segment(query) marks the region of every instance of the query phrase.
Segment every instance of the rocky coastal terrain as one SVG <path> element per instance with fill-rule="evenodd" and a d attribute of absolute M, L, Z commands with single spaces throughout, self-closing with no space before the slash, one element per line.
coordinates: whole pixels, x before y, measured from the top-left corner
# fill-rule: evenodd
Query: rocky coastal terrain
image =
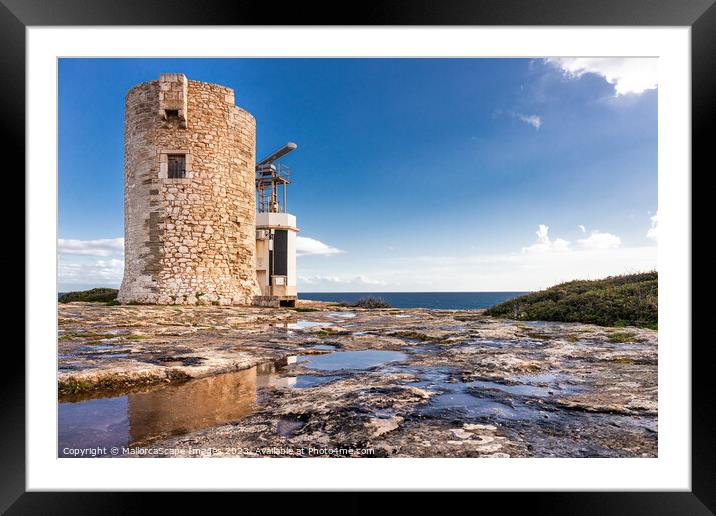
<path fill-rule="evenodd" d="M 611 328 L 579 323 L 513 321 L 488 317 L 482 310 L 354 309 L 317 302 L 300 302 L 297 310 L 208 306 L 143 306 L 72 302 L 59 305 L 58 384 L 60 407 L 60 450 L 80 446 L 119 446 L 124 456 L 500 457 L 655 457 L 657 453 L 657 331 L 633 327 Z"/>

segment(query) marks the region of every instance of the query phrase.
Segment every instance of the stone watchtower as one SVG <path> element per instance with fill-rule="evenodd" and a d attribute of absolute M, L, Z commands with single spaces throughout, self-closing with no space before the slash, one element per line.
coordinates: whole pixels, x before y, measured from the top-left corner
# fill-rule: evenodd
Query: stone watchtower
<path fill-rule="evenodd" d="M 262 294 L 256 279 L 255 215 L 255 118 L 234 104 L 233 89 L 214 84 L 187 80 L 183 74 L 161 74 L 158 80 L 139 84 L 128 91 L 125 102 L 125 128 L 124 137 L 125 263 L 124 276 L 118 297 L 119 302 L 170 304 L 252 304 L 253 296 Z"/>

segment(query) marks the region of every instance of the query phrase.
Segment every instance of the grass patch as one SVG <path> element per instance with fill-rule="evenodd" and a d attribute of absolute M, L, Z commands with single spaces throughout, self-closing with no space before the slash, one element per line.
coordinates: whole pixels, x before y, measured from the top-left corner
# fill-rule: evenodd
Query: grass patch
<path fill-rule="evenodd" d="M 443 340 L 439 337 L 434 337 L 421 332 L 406 330 L 403 330 L 390 333 L 389 336 L 397 337 L 401 338 L 414 339 L 427 342 L 434 342 Z"/>
<path fill-rule="evenodd" d="M 108 333 L 86 332 L 69 332 L 61 335 L 59 338 L 60 341 L 72 340 L 85 339 L 90 339 L 97 340 L 111 338 L 119 336 L 117 335 Z"/>
<path fill-rule="evenodd" d="M 609 342 L 614 343 L 636 342 L 639 340 L 636 339 L 634 334 L 626 332 L 615 332 L 617 333 L 612 333 L 608 335 Z"/>
<path fill-rule="evenodd" d="M 59 394 L 65 396 L 69 396 L 78 394 L 89 391 L 94 389 L 94 385 L 88 382 L 80 381 L 72 378 L 59 386 Z"/>
<path fill-rule="evenodd" d="M 481 315 L 454 315 L 453 319 L 460 322 L 470 322 L 483 320 L 485 318 Z"/>
<path fill-rule="evenodd" d="M 89 346 L 97 346 L 104 345 L 105 343 L 105 341 L 97 340 L 91 340 L 93 341 L 88 341 L 84 342 L 84 345 Z"/>
<path fill-rule="evenodd" d="M 585 323 L 616 327 L 633 326 L 658 329 L 658 272 L 651 272 L 609 277 L 601 280 L 578 280 L 560 284 L 544 290 L 528 294 L 512 299 L 489 308 L 485 313 L 490 316 L 520 320 L 535 320 Z"/>
<path fill-rule="evenodd" d="M 166 371 L 165 376 L 160 376 L 145 378 L 135 378 L 113 377 L 103 378 L 96 382 L 83 381 L 72 377 L 58 384 L 58 393 L 61 400 L 72 401 L 78 401 L 83 398 L 71 398 L 96 392 L 119 393 L 124 393 L 139 388 L 162 384 L 166 382 L 182 382 L 190 380 L 190 376 L 182 371 L 171 369 Z"/>
<path fill-rule="evenodd" d="M 116 335 L 122 338 L 124 340 L 129 341 L 145 339 L 149 338 L 149 336 L 148 335 L 140 334 L 124 334 L 120 335 Z"/>
<path fill-rule="evenodd" d="M 108 303 L 116 300 L 118 293 L 118 289 L 106 288 L 95 288 L 89 290 L 68 292 L 63 294 L 58 297 L 58 301 L 61 303 L 75 302 L 79 301 L 86 302 L 101 302 Z"/>

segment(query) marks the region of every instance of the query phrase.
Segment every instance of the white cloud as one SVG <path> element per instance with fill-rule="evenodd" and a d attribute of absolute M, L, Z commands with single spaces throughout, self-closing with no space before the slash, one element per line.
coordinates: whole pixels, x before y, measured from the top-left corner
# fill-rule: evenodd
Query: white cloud
<path fill-rule="evenodd" d="M 582 233 L 586 233 L 586 228 L 585 226 L 580 224 L 580 225 L 577 226 L 580 228 L 580 229 Z"/>
<path fill-rule="evenodd" d="M 124 248 L 124 238 L 113 238 L 109 239 L 84 240 L 70 239 L 58 239 L 58 253 L 65 254 L 89 256 L 106 257 L 118 254 L 123 254 Z"/>
<path fill-rule="evenodd" d="M 621 240 L 618 236 L 608 233 L 596 230 L 591 232 L 590 236 L 584 239 L 577 240 L 583 249 L 615 249 L 621 247 Z"/>
<path fill-rule="evenodd" d="M 651 228 L 647 231 L 646 237 L 658 243 L 658 211 L 650 218 L 651 222 Z"/>
<path fill-rule="evenodd" d="M 657 246 L 603 249 L 586 249 L 576 246 L 567 252 L 509 253 L 494 255 L 441 256 L 406 257 L 382 265 L 383 271 L 371 271 L 371 275 L 384 274 L 390 283 L 388 290 L 393 291 L 512 291 L 538 290 L 563 282 L 578 279 L 596 279 L 608 276 L 657 269 Z"/>
<path fill-rule="evenodd" d="M 537 242 L 517 252 L 492 255 L 436 256 L 402 257 L 375 265 L 376 269 L 367 273 L 390 280 L 390 290 L 495 291 L 539 290 L 562 282 L 577 279 L 596 279 L 608 276 L 657 269 L 657 247 L 652 246 L 624 248 L 619 236 L 600 231 L 592 231 L 588 237 L 572 242 L 559 238 L 550 237 L 549 226 L 541 224 L 536 232 Z"/>
<path fill-rule="evenodd" d="M 58 281 L 60 285 L 60 290 L 66 290 L 62 285 L 85 286 L 98 287 L 103 286 L 114 287 L 118 287 L 122 280 L 124 263 L 122 259 L 97 260 L 89 261 L 78 261 L 68 262 L 61 256 L 59 261 L 58 270 Z"/>
<path fill-rule="evenodd" d="M 296 252 L 297 256 L 310 255 L 333 255 L 343 253 L 343 251 L 312 238 L 297 236 L 296 239 Z"/>
<path fill-rule="evenodd" d="M 115 255 L 122 255 L 124 251 L 124 238 L 111 238 L 109 239 L 86 240 L 68 239 L 58 239 L 58 250 L 59 254 L 103 257 L 107 257 Z M 296 252 L 298 256 L 305 255 L 332 255 L 342 253 L 343 251 L 312 238 L 297 236 L 296 241 Z"/>
<path fill-rule="evenodd" d="M 563 239 L 558 238 L 553 240 L 550 239 L 549 234 L 549 226 L 540 223 L 538 230 L 536 232 L 538 238 L 538 242 L 530 246 L 522 248 L 522 253 L 529 254 L 552 252 L 564 252 L 569 250 L 569 242 Z"/>
<path fill-rule="evenodd" d="M 572 252 L 578 249 L 594 250 L 599 249 L 613 249 L 621 247 L 621 238 L 610 233 L 603 232 L 596 230 L 591 232 L 590 236 L 586 238 L 577 240 L 577 247 L 575 248 L 571 242 L 560 238 L 551 239 L 549 235 L 549 226 L 544 224 L 540 224 L 536 232 L 537 238 L 537 243 L 522 248 L 522 254 L 529 254 L 560 253 Z M 586 227 L 582 225 L 578 225 L 583 232 L 586 232 Z"/>
<path fill-rule="evenodd" d="M 566 77 L 577 78 L 589 73 L 601 76 L 609 83 L 614 86 L 616 96 L 624 95 L 629 93 L 640 94 L 647 90 L 656 89 L 658 84 L 658 62 L 656 58 L 547 58 L 545 61 L 560 68 Z"/>
<path fill-rule="evenodd" d="M 308 291 L 333 291 L 337 289 L 340 291 L 359 290 L 357 291 L 365 290 L 367 286 L 372 289 L 378 287 L 385 286 L 387 282 L 367 277 L 362 275 L 354 276 L 326 275 L 317 274 L 307 276 L 298 276 L 298 284 L 299 290 Z"/>
<path fill-rule="evenodd" d="M 540 116 L 534 115 L 527 115 L 516 113 L 513 115 L 518 119 L 527 124 L 532 126 L 538 130 L 541 126 L 542 121 Z"/>

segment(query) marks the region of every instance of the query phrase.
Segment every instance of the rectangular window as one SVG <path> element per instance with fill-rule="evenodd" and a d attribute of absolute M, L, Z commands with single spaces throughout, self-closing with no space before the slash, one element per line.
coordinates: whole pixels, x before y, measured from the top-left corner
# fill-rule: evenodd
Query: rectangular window
<path fill-rule="evenodd" d="M 168 178 L 186 178 L 186 156 L 183 154 L 170 154 L 167 156 L 168 166 Z"/>

